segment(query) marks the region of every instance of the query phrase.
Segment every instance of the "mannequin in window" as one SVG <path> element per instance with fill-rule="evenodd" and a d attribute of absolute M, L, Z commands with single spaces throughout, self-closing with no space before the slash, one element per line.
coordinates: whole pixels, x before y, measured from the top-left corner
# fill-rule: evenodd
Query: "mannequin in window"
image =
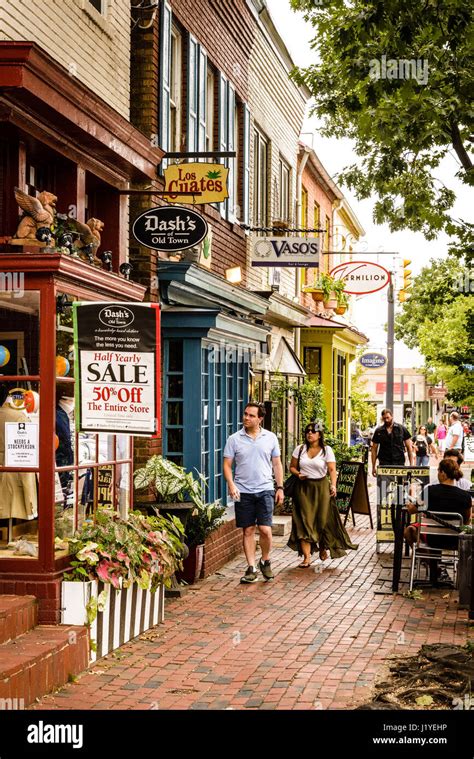
<path fill-rule="evenodd" d="M 56 431 L 59 441 L 58 447 L 56 450 L 56 466 L 58 467 L 74 465 L 74 455 L 72 445 L 71 421 L 74 413 L 74 386 L 71 384 L 57 383 L 56 390 Z M 59 473 L 59 477 L 63 491 L 64 496 L 66 501 L 68 495 L 71 491 L 73 479 L 73 474 L 69 471 L 64 471 Z"/>
<path fill-rule="evenodd" d="M 0 519 L 15 519 L 30 520 L 37 517 L 37 490 L 35 473 L 25 472 L 0 472 Z M 7 400 L 10 388 L 8 383 L 0 383 L 0 464 L 5 467 L 5 423 L 19 423 L 29 421 L 27 414 L 21 410 L 11 407 Z"/>

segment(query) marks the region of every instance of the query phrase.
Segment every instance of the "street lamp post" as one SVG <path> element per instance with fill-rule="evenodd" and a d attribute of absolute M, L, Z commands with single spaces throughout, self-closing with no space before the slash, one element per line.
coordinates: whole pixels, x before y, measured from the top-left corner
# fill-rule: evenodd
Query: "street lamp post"
<path fill-rule="evenodd" d="M 387 348 L 386 390 L 386 408 L 390 409 L 393 414 L 394 386 L 394 299 L 393 276 L 393 272 L 390 272 L 390 279 L 387 290 L 388 312 Z"/>

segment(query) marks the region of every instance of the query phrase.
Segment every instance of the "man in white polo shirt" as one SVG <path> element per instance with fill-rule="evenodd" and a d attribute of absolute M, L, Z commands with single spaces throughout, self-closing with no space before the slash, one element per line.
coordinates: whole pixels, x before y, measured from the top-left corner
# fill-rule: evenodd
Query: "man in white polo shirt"
<path fill-rule="evenodd" d="M 462 425 L 459 418 L 459 414 L 456 412 L 450 413 L 450 427 L 449 427 L 446 439 L 446 450 L 451 449 L 455 449 L 461 451 L 463 446 L 463 438 L 464 434 Z"/>
<path fill-rule="evenodd" d="M 241 583 L 252 583 L 257 581 L 255 530 L 256 523 L 259 531 L 262 556 L 258 566 L 266 580 L 271 580 L 274 576 L 271 568 L 270 555 L 272 540 L 272 522 L 274 503 L 283 503 L 283 472 L 278 441 L 275 434 L 261 427 L 265 413 L 264 404 L 250 403 L 244 408 L 243 428 L 229 437 L 225 445 L 223 470 L 230 496 L 234 500 L 236 519 L 236 526 L 243 529 L 243 547 L 248 565 L 245 575 L 241 579 Z M 276 489 L 273 483 L 272 469 L 276 483 Z"/>

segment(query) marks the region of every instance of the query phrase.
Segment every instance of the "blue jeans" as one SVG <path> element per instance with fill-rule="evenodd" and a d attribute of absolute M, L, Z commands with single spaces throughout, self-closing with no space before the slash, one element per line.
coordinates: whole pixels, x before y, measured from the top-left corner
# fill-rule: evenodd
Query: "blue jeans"
<path fill-rule="evenodd" d="M 274 491 L 270 490 L 256 493 L 240 493 L 240 501 L 236 501 L 234 504 L 236 520 L 236 527 L 243 528 L 256 525 L 266 526 L 272 526 L 272 521 L 274 506 Z"/>
<path fill-rule="evenodd" d="M 422 456 L 418 456 L 417 454 L 416 459 L 416 466 L 420 467 L 425 466 L 429 466 L 429 457 L 428 455 Z"/>

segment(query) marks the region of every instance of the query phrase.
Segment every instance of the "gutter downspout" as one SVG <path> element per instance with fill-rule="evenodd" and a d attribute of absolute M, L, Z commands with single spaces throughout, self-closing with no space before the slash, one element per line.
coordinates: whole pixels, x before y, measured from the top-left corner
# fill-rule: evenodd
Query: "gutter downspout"
<path fill-rule="evenodd" d="M 307 161 L 312 150 L 309 146 L 304 145 L 304 151 L 297 171 L 296 180 L 296 227 L 301 229 L 302 215 L 301 195 L 302 193 L 302 177 Z M 299 303 L 299 298 L 301 290 L 301 272 L 298 266 L 296 268 L 296 275 L 295 280 L 296 292 L 295 294 Z M 301 333 L 299 328 L 295 332 L 295 353 L 300 361 L 300 341 Z"/>

